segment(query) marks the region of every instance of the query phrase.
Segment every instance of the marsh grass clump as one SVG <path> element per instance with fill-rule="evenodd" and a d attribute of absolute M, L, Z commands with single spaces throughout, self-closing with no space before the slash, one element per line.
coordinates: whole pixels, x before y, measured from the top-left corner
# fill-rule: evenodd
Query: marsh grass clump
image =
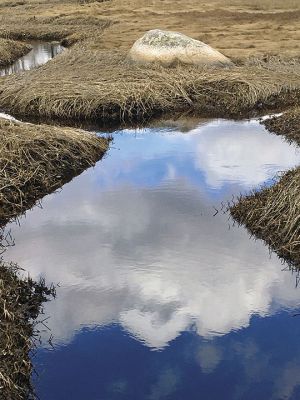
<path fill-rule="evenodd" d="M 13 15 L 3 16 L 0 15 L 0 38 L 22 41 L 38 40 L 49 41 L 60 41 L 65 45 L 71 45 L 77 42 L 85 39 L 89 37 L 100 37 L 104 29 L 110 26 L 112 22 L 104 19 L 91 16 L 84 17 L 79 13 L 73 13 L 72 15 L 64 14 L 53 16 L 45 16 L 33 15 L 23 16 L 18 22 Z"/>
<path fill-rule="evenodd" d="M 230 207 L 230 213 L 237 222 L 246 226 L 251 233 L 257 237 L 263 240 L 282 258 L 290 263 L 293 267 L 300 268 L 300 168 L 292 169 L 276 179 L 273 186 L 259 189 L 249 195 L 238 198 L 233 206 Z M 280 115 L 263 120 L 262 123 L 269 131 L 278 135 L 282 135 L 288 141 L 300 144 L 300 111 L 299 102 L 295 100 L 294 107 Z M 292 72 L 299 78 L 299 59 L 294 59 L 289 62 L 285 60 L 280 60 L 282 71 L 288 75 Z M 268 61 L 271 69 L 276 71 L 278 58 L 271 57 Z M 259 65 L 262 60 L 249 60 L 249 64 Z"/>
<path fill-rule="evenodd" d="M 31 374 L 33 369 L 30 357 L 31 352 L 34 346 L 34 338 L 37 333 L 35 329 L 35 321 L 38 317 L 42 309 L 42 304 L 55 295 L 55 287 L 47 287 L 43 281 L 36 282 L 29 278 L 21 278 L 19 272 L 19 268 L 16 264 L 10 263 L 5 263 L 0 259 L 0 398 L 4 400 L 21 400 L 33 398 L 33 390 L 31 384 Z"/>
<path fill-rule="evenodd" d="M 6 66 L 12 63 L 22 56 L 29 52 L 31 50 L 31 46 L 28 44 L 12 40 L 11 40 L 0 38 L 0 67 Z"/>
<path fill-rule="evenodd" d="M 247 196 L 243 196 L 230 208 L 230 212 L 234 219 L 241 224 L 245 225 L 252 234 L 259 238 L 264 240 L 278 255 L 286 260 L 296 267 L 300 269 L 300 167 L 286 173 L 271 187 L 258 190 Z"/>
<path fill-rule="evenodd" d="M 1 150 L 0 165 L 0 225 L 17 216 L 33 206 L 37 201 L 45 195 L 52 192 L 100 159 L 108 148 L 108 140 L 98 137 L 94 134 L 79 130 L 67 128 L 61 128 L 44 125 L 35 125 L 0 119 L 0 146 Z"/>
<path fill-rule="evenodd" d="M 298 107 L 282 114 L 282 115 L 273 117 L 263 121 L 263 123 L 267 129 L 271 132 L 279 135 L 283 135 L 288 141 L 293 142 L 291 141 L 297 142 L 300 146 L 300 108 Z"/>
<path fill-rule="evenodd" d="M 0 106 L 8 112 L 23 116 L 80 120 L 89 119 L 105 122 L 119 122 L 141 120 L 171 112 L 191 111 L 199 115 L 238 117 L 299 103 L 300 85 L 300 63 L 277 60 L 256 60 L 231 68 L 207 68 L 183 65 L 178 65 L 173 68 L 165 68 L 159 65 L 141 66 L 128 61 L 126 53 L 119 51 L 103 51 L 91 50 L 92 44 L 87 41 L 80 46 L 76 45 L 40 68 L 20 75 L 7 77 L 0 82 Z"/>

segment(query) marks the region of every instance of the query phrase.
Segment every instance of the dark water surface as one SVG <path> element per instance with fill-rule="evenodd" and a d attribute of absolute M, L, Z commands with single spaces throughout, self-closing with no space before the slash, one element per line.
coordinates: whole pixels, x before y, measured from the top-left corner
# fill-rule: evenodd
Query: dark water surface
<path fill-rule="evenodd" d="M 42 342 L 33 358 L 39 377 L 34 379 L 40 400 L 146 400 L 170 399 L 175 400 L 224 399 L 300 399 L 300 317 L 292 317 L 300 309 L 300 291 L 295 287 L 296 277 L 289 271 L 283 271 L 284 267 L 262 242 L 251 239 L 244 228 L 232 225 L 226 214 L 215 212 L 234 195 L 271 182 L 272 177 L 279 172 L 300 164 L 300 152 L 277 136 L 269 134 L 256 122 L 201 121 L 198 125 L 191 120 L 171 127 L 116 132 L 110 150 L 104 159 L 65 186 L 61 192 L 45 197 L 42 209 L 36 207 L 17 225 L 10 225 L 16 245 L 8 250 L 4 257 L 19 263 L 34 279 L 43 276 L 49 282 L 59 283 L 56 299 L 46 304 L 45 314 L 50 331 L 42 326 Z M 53 348 L 47 342 L 53 334 Z"/>
<path fill-rule="evenodd" d="M 0 76 L 10 75 L 14 73 L 18 73 L 36 68 L 44 64 L 62 52 L 65 48 L 58 43 L 54 42 L 41 42 L 37 41 L 35 42 L 30 42 L 32 50 L 24 56 L 19 59 L 11 65 L 4 68 L 0 69 Z"/>

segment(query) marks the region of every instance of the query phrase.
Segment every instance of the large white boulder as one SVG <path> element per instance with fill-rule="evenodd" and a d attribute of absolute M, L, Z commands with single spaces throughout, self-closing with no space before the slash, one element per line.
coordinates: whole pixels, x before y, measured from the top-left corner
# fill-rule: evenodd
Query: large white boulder
<path fill-rule="evenodd" d="M 180 33 L 168 31 L 156 30 L 147 31 L 144 36 L 135 42 L 128 55 L 129 59 L 135 62 L 146 64 L 149 63 L 159 63 L 165 66 L 172 66 L 178 63 L 197 65 L 218 66 L 232 66 L 233 64 L 231 60 L 219 52 L 203 42 L 193 39 Z"/>

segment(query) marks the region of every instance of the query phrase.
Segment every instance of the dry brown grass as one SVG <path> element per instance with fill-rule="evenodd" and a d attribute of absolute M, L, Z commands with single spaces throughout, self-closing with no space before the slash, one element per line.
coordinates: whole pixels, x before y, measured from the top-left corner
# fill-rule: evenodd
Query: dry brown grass
<path fill-rule="evenodd" d="M 126 50 L 147 30 L 156 28 L 179 31 L 209 44 L 230 57 L 240 57 L 244 58 L 250 55 L 267 54 L 285 54 L 291 56 L 299 55 L 300 25 L 300 3 L 292 0 L 284 2 L 277 0 L 186 0 L 183 5 L 182 0 L 115 0 L 100 2 L 69 0 L 4 0 L 0 5 L 0 36 L 15 38 L 24 38 L 65 40 L 65 44 L 71 44 L 80 39 L 93 36 L 95 48 L 107 50 L 118 49 Z"/>
<path fill-rule="evenodd" d="M 31 48 L 31 46 L 25 43 L 0 38 L 0 67 L 8 65 L 12 63 L 22 56 L 29 52 Z"/>
<path fill-rule="evenodd" d="M 67 119 L 93 119 L 102 122 L 116 122 L 132 120 L 140 120 L 162 113 L 188 110 L 200 114 L 223 116 L 240 116 L 250 113 L 299 103 L 300 78 L 300 63 L 296 60 L 285 62 L 277 58 L 272 58 L 265 60 L 250 60 L 245 64 L 229 69 L 209 69 L 183 66 L 167 69 L 158 65 L 143 67 L 132 64 L 126 60 L 126 52 L 107 52 L 91 51 L 88 43 L 85 48 L 77 46 L 63 53 L 42 67 L 19 76 L 9 76 L 0 83 L 0 103 L 2 108 L 14 115 L 49 117 Z"/>
<path fill-rule="evenodd" d="M 231 0 L 231 3 L 235 5 L 244 6 L 248 7 L 249 9 L 258 10 L 265 10 L 269 11 L 282 10 L 294 10 L 292 9 L 298 10 L 300 7 L 299 1 L 297 0 L 284 0 L 286 1 L 278 0 Z"/>
<path fill-rule="evenodd" d="M 288 172 L 272 187 L 257 191 L 248 196 L 242 197 L 239 200 L 230 210 L 231 213 L 235 220 L 247 227 L 251 233 L 257 237 L 262 239 L 281 257 L 290 262 L 299 269 L 300 267 L 300 167 Z"/>
<path fill-rule="evenodd" d="M 247 196 L 241 196 L 230 210 L 234 219 L 247 227 L 249 231 L 257 237 L 263 239 L 278 255 L 298 269 L 300 268 L 300 167 L 284 174 L 280 179 L 278 178 L 272 187 L 258 190 Z M 268 119 L 262 122 L 270 132 L 284 136 L 286 140 L 300 144 L 300 109 L 296 108 L 284 113 L 280 116 L 276 116 Z"/>
<path fill-rule="evenodd" d="M 1 399 L 6 400 L 22 400 L 32 398 L 33 392 L 31 385 L 31 381 L 32 365 L 30 357 L 30 353 L 34 345 L 34 336 L 35 334 L 34 321 L 38 316 L 41 310 L 42 303 L 55 293 L 54 288 L 47 288 L 43 281 L 35 282 L 28 278 L 20 278 L 19 273 L 19 268 L 13 264 L 8 264 L 0 260 L 0 391 Z"/>
<path fill-rule="evenodd" d="M 0 37 L 18 40 L 43 40 L 47 41 L 56 40 L 62 41 L 66 45 L 71 45 L 76 42 L 95 35 L 99 36 L 101 33 L 111 22 L 104 19 L 99 16 L 94 16 L 91 14 L 82 14 L 80 10 L 81 7 L 79 1 L 67 1 L 63 2 L 64 7 L 61 12 L 56 11 L 62 3 L 53 0 L 49 2 L 42 2 L 28 1 L 16 2 L 15 7 L 9 6 L 10 1 L 6 7 L 4 2 L 0 8 Z"/>
<path fill-rule="evenodd" d="M 80 130 L 57 128 L 44 125 L 35 125 L 16 122 L 0 119 L 0 151 L 1 155 L 0 162 L 0 225 L 17 216 L 35 204 L 37 200 L 58 188 L 73 177 L 92 165 L 103 156 L 108 147 L 108 141 L 95 135 Z"/>
<path fill-rule="evenodd" d="M 300 146 L 300 108 L 296 108 L 284 113 L 280 116 L 276 116 L 263 121 L 263 123 L 270 132 L 275 133 L 279 135 L 283 135 L 287 140 L 297 142 Z"/>

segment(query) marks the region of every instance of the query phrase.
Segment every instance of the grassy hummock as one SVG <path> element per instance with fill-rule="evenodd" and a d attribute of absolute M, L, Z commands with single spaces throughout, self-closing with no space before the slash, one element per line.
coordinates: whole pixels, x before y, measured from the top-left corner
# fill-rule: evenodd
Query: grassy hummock
<path fill-rule="evenodd" d="M 29 44 L 7 39 L 0 38 L 0 67 L 3 67 L 13 63 L 15 61 L 27 53 L 31 50 L 31 46 Z"/>
<path fill-rule="evenodd" d="M 296 268 L 300 268 L 300 166 L 286 173 L 280 178 L 276 180 L 275 184 L 271 187 L 265 188 L 258 190 L 247 196 L 241 196 L 235 204 L 230 209 L 231 214 L 235 220 L 247 227 L 249 231 L 257 237 L 264 240 L 277 254 Z M 277 116 L 267 119 L 262 122 L 270 132 L 283 136 L 286 140 L 300 144 L 300 108 L 295 108 Z"/>
<path fill-rule="evenodd" d="M 199 115 L 214 116 L 241 117 L 268 110 L 278 109 L 299 103 L 300 85 L 299 77 L 300 63 L 296 59 L 285 61 L 278 57 L 269 57 L 265 59 L 250 59 L 241 65 L 228 69 L 209 68 L 181 65 L 171 68 L 165 68 L 159 65 L 141 66 L 128 61 L 124 52 L 91 50 L 92 45 L 87 40 L 84 44 L 76 45 L 40 68 L 18 76 L 9 76 L 0 82 L 0 106 L 11 114 L 32 117 L 53 118 L 78 120 L 93 119 L 103 123 L 112 123 L 147 119 L 165 113 L 191 111 Z"/>
<path fill-rule="evenodd" d="M 288 141 L 294 141 L 300 145 L 300 109 L 299 107 L 288 111 L 279 116 L 275 116 L 263 121 L 263 123 L 267 129 L 271 132 L 279 135 L 283 135 Z"/>
<path fill-rule="evenodd" d="M 44 125 L 35 125 L 0 119 L 0 145 L 1 149 L 0 168 L 1 172 L 0 179 L 0 226 L 23 213 L 45 195 L 52 192 L 81 172 L 96 163 L 104 154 L 108 147 L 108 140 L 98 137 L 94 134 L 77 129 L 61 128 Z"/>
<path fill-rule="evenodd" d="M 112 24 L 111 21 L 102 18 L 101 14 L 96 16 L 90 12 L 82 13 L 82 4 L 77 0 L 72 1 L 68 0 L 63 1 L 51 0 L 39 0 L 33 5 L 34 0 L 29 2 L 27 1 L 22 1 L 18 5 L 18 1 L 4 2 L 0 3 L 0 37 L 14 40 L 29 41 L 35 40 L 52 41 L 60 41 L 66 46 L 73 44 L 88 37 L 95 35 L 98 37 L 102 34 L 103 30 Z M 57 11 L 61 7 L 61 12 Z"/>
<path fill-rule="evenodd" d="M 252 234 L 259 238 L 264 240 L 279 256 L 298 268 L 300 268 L 300 168 L 296 168 L 286 173 L 271 187 L 256 191 L 247 196 L 242 196 L 230 209 L 231 214 L 238 223 L 245 225 Z"/>
<path fill-rule="evenodd" d="M 5 263 L 0 259 L 0 398 L 4 400 L 21 400 L 33 398 L 33 390 L 31 384 L 31 374 L 33 369 L 30 354 L 34 345 L 35 329 L 35 321 L 38 317 L 44 302 L 55 295 L 55 290 L 53 287 L 47 288 L 42 280 L 40 282 L 36 282 L 29 278 L 20 278 L 19 269 L 17 265 L 10 263 Z"/>

